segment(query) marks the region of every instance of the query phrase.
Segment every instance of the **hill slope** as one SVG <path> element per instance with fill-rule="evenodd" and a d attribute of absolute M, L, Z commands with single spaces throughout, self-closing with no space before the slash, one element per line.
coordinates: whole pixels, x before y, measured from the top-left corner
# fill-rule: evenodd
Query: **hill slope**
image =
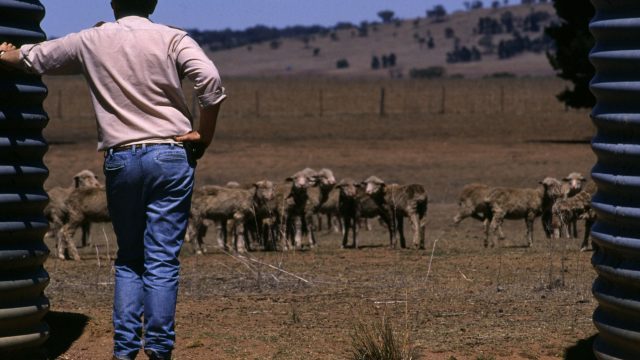
<path fill-rule="evenodd" d="M 400 21 L 396 23 L 369 25 L 367 37 L 359 36 L 357 28 L 336 30 L 334 33 L 310 37 L 306 45 L 302 38 L 289 38 L 278 40 L 277 44 L 263 43 L 209 53 L 225 76 L 252 76 L 321 75 L 355 77 L 389 77 L 392 73 L 385 69 L 371 70 L 372 57 L 394 53 L 398 59 L 392 75 L 407 77 L 411 69 L 438 66 L 444 67 L 448 76 L 455 75 L 471 78 L 506 72 L 519 76 L 550 76 L 554 74 L 543 52 L 526 52 L 507 59 L 499 59 L 496 48 L 500 41 L 514 38 L 512 34 L 497 34 L 490 36 L 495 47 L 492 53 L 478 43 L 483 36 L 475 31 L 480 18 L 489 17 L 498 21 L 505 12 L 512 12 L 518 32 L 533 39 L 540 37 L 543 32 L 522 32 L 523 18 L 534 12 L 547 12 L 551 17 L 542 26 L 556 19 L 554 10 L 551 4 L 510 6 L 496 9 L 484 9 L 454 12 L 440 22 L 425 18 Z M 482 60 L 462 63 L 447 63 L 447 53 L 452 51 L 457 40 L 459 48 L 476 46 L 482 53 Z M 346 59 L 350 66 L 345 69 L 336 69 L 336 61 Z M 432 36 L 435 46 L 430 50 L 424 41 L 420 43 L 419 38 L 427 39 Z M 455 35 L 451 38 L 444 35 L 447 28 L 452 29 Z M 318 55 L 314 55 L 314 49 L 319 49 Z"/>

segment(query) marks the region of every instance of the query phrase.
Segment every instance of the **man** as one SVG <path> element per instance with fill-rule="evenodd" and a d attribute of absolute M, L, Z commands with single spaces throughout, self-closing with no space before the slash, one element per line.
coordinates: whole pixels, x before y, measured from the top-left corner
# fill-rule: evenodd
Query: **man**
<path fill-rule="evenodd" d="M 148 18 L 155 9 L 158 0 L 111 0 L 116 22 L 99 24 L 92 28 L 54 40 L 15 49 L 12 44 L 0 44 L 0 65 L 9 65 L 38 74 L 83 74 L 89 85 L 98 125 L 98 149 L 105 152 L 104 168 L 109 209 L 118 243 L 118 255 L 115 264 L 115 289 L 113 315 L 114 335 L 114 359 L 134 359 L 141 348 L 152 359 L 170 359 L 175 339 L 174 325 L 179 269 L 178 257 L 186 229 L 193 185 L 195 161 L 211 143 L 221 102 L 226 98 L 216 68 L 199 47 L 184 31 L 152 23 Z M 192 131 L 191 116 L 180 86 L 182 77 L 187 77 L 194 82 L 201 108 L 199 131 Z"/>

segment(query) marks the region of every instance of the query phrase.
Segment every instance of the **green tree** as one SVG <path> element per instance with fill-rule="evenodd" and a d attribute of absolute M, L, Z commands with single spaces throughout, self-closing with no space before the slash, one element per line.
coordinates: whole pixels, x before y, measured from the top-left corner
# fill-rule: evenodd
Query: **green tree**
<path fill-rule="evenodd" d="M 547 56 L 551 65 L 557 72 L 557 76 L 573 82 L 573 88 L 564 91 L 557 95 L 558 99 L 569 107 L 578 108 L 586 108 L 593 107 L 596 101 L 589 89 L 589 83 L 595 74 L 595 70 L 589 60 L 589 53 L 594 44 L 594 40 L 589 30 L 589 23 L 595 12 L 590 0 L 552 0 L 557 14 L 563 20 L 560 24 L 556 24 L 545 29 L 545 33 L 555 41 L 555 51 L 547 52 Z"/>

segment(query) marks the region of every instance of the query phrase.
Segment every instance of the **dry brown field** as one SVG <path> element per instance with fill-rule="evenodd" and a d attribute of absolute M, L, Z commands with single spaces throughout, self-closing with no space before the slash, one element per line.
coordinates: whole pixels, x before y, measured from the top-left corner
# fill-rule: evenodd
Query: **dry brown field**
<path fill-rule="evenodd" d="M 535 225 L 533 247 L 525 247 L 523 221 L 506 221 L 506 239 L 494 249 L 482 248 L 482 224 L 469 218 L 457 227 L 452 226 L 458 192 L 467 182 L 482 182 L 491 185 L 533 187 L 545 176 L 561 177 L 575 170 L 588 175 L 595 160 L 588 143 L 594 131 L 586 111 L 567 111 L 553 98 L 565 85 L 554 79 L 482 80 L 452 80 L 431 82 L 312 80 L 273 79 L 231 79 L 226 83 L 230 96 L 224 106 L 214 144 L 197 166 L 197 185 L 235 181 L 248 182 L 265 178 L 279 181 L 305 167 L 330 167 L 338 177 L 361 179 L 374 174 L 390 182 L 424 184 L 430 196 L 426 251 L 388 249 L 385 230 L 374 222 L 372 231 L 361 231 L 362 250 L 340 250 L 340 235 L 321 230 L 317 250 L 280 253 L 250 252 L 245 258 L 215 250 L 213 234 L 205 239 L 213 250 L 204 256 L 194 256 L 188 243 L 183 249 L 180 297 L 178 306 L 176 359 L 349 359 L 356 325 L 391 321 L 399 338 L 409 340 L 420 359 L 589 359 L 590 342 L 596 331 L 590 320 L 596 304 L 589 291 L 595 276 L 590 264 L 591 252 L 579 253 L 579 240 L 549 241 L 544 237 L 539 219 Z M 81 249 L 82 262 L 61 261 L 51 257 L 45 265 L 52 278 L 46 292 L 53 306 L 48 318 L 53 330 L 47 349 L 50 357 L 62 359 L 110 359 L 111 344 L 112 266 L 116 246 L 110 224 L 93 225 L 92 246 Z M 95 128 L 84 86 L 78 78 L 48 80 L 51 94 L 46 106 L 52 118 L 44 136 L 52 143 L 45 159 L 51 173 L 45 187 L 69 184 L 72 175 L 85 167 L 101 175 L 102 155 L 95 151 Z M 380 115 L 380 89 L 385 88 L 385 114 Z"/>

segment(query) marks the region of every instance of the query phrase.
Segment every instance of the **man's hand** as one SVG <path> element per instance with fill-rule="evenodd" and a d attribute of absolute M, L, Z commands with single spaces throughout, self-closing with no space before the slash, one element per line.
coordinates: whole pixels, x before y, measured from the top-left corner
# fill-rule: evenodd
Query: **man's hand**
<path fill-rule="evenodd" d="M 0 43 L 0 51 L 9 51 L 16 50 L 16 48 L 13 44 L 5 42 L 4 41 L 1 45 Z"/>
<path fill-rule="evenodd" d="M 203 141 L 201 136 L 198 131 L 192 131 L 185 134 L 174 137 L 174 140 L 180 142 L 184 143 L 185 148 L 188 153 L 190 158 L 195 161 L 199 159 L 203 156 L 205 151 L 209 144 L 207 144 Z"/>
<path fill-rule="evenodd" d="M 0 65 L 8 65 L 12 67 L 19 67 L 20 61 L 20 51 L 11 43 L 4 42 L 0 44 L 0 51 L 2 54 L 0 57 Z M 7 68 L 6 66 L 3 68 Z"/>
<path fill-rule="evenodd" d="M 200 142 L 201 140 L 201 136 L 199 132 L 194 130 L 182 135 L 175 136 L 173 140 L 180 142 Z"/>

